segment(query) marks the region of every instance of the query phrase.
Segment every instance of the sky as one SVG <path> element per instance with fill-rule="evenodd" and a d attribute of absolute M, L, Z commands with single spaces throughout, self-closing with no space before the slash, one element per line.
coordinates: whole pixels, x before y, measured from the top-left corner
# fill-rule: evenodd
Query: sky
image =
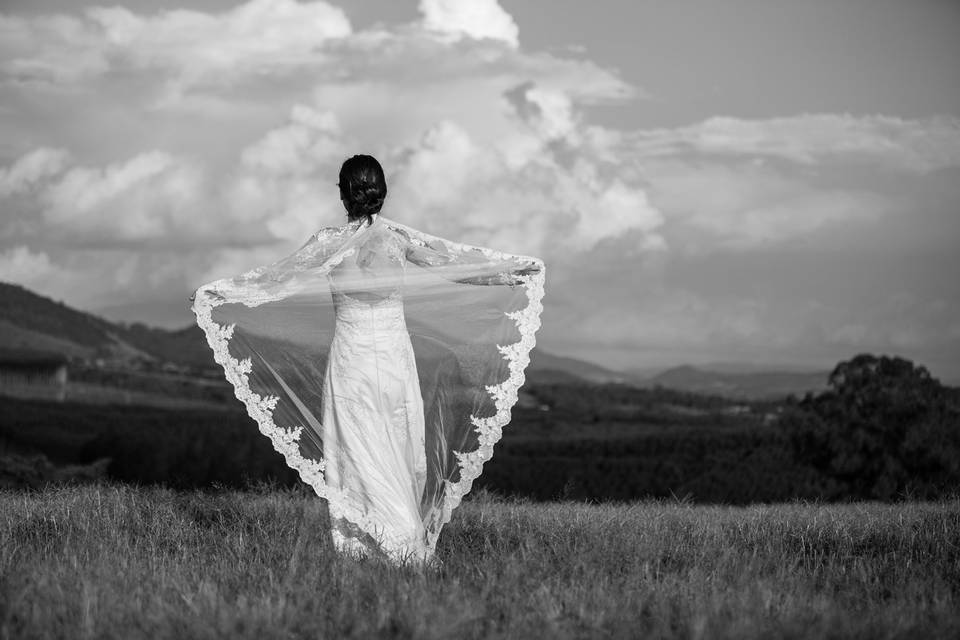
<path fill-rule="evenodd" d="M 587 359 L 615 369 L 651 370 L 685 363 L 746 362 L 773 367 L 828 368 L 861 352 L 907 356 L 947 382 L 960 383 L 960 44 L 960 3 L 944 0 L 730 0 L 640 1 L 506 0 L 249 0 L 132 0 L 106 6 L 74 0 L 1 0 L 0 5 L 0 278 L 114 320 L 180 328 L 192 322 L 187 297 L 198 285 L 285 257 L 320 227 L 342 224 L 344 214 L 334 185 L 339 164 L 353 153 L 371 153 L 382 160 L 390 189 L 383 215 L 437 235 L 544 259 L 548 267 L 539 344 L 545 351 Z"/>

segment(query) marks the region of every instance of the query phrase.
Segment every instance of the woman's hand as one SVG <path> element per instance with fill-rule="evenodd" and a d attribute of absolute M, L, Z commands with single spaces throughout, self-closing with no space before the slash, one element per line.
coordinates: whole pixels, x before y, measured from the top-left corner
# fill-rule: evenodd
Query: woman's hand
<path fill-rule="evenodd" d="M 531 275 L 540 271 L 540 265 L 532 261 L 523 262 L 521 266 L 512 271 L 513 275 L 518 276 L 526 276 Z"/>
<path fill-rule="evenodd" d="M 223 301 L 227 299 L 224 296 L 217 292 L 213 290 L 209 289 L 204 289 L 203 292 L 209 299 Z M 196 297 L 196 291 L 189 297 L 189 301 L 194 302 Z"/>
<path fill-rule="evenodd" d="M 541 268 L 540 265 L 532 261 L 525 261 L 509 272 L 508 284 L 512 287 L 525 283 L 525 277 L 539 272 Z"/>

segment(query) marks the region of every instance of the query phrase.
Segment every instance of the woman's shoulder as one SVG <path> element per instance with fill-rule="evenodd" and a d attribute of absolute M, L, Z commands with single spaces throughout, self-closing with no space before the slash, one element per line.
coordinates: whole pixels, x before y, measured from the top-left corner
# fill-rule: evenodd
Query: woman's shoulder
<path fill-rule="evenodd" d="M 396 238 L 408 244 L 423 245 L 423 234 L 415 229 L 384 217 L 382 215 L 378 217 L 378 222 Z"/>
<path fill-rule="evenodd" d="M 304 250 L 308 249 L 315 251 L 331 242 L 340 240 L 346 237 L 347 233 L 347 225 L 333 226 L 324 227 L 315 232 L 305 241 L 300 250 Z"/>
<path fill-rule="evenodd" d="M 339 226 L 330 226 L 324 227 L 315 232 L 311 238 L 314 241 L 320 241 L 337 237 L 347 235 L 350 230 L 350 225 L 347 223 Z"/>

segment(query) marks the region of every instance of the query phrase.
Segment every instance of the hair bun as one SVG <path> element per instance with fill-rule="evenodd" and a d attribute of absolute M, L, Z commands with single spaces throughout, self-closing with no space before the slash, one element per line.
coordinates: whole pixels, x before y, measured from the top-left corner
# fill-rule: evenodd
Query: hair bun
<path fill-rule="evenodd" d="M 365 217 L 369 219 L 380 211 L 384 202 L 387 192 L 386 183 L 382 169 L 377 161 L 372 156 L 356 155 L 344 162 L 340 172 L 340 194 L 348 213 L 351 218 Z"/>
<path fill-rule="evenodd" d="M 370 216 L 380 212 L 385 199 L 385 190 L 379 188 L 375 186 L 366 185 L 359 188 L 351 188 L 349 196 L 346 202 L 347 209 L 352 217 L 365 216 Z"/>

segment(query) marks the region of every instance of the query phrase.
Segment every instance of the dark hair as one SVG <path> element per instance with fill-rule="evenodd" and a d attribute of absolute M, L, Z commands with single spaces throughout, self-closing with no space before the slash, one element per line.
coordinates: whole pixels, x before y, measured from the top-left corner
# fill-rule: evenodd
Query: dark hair
<path fill-rule="evenodd" d="M 340 190 L 340 196 L 347 210 L 349 219 L 354 220 L 366 216 L 368 222 L 372 222 L 372 216 L 380 211 L 387 194 L 386 182 L 382 167 L 374 157 L 367 155 L 355 155 L 345 161 L 340 169 L 338 186 Z"/>

